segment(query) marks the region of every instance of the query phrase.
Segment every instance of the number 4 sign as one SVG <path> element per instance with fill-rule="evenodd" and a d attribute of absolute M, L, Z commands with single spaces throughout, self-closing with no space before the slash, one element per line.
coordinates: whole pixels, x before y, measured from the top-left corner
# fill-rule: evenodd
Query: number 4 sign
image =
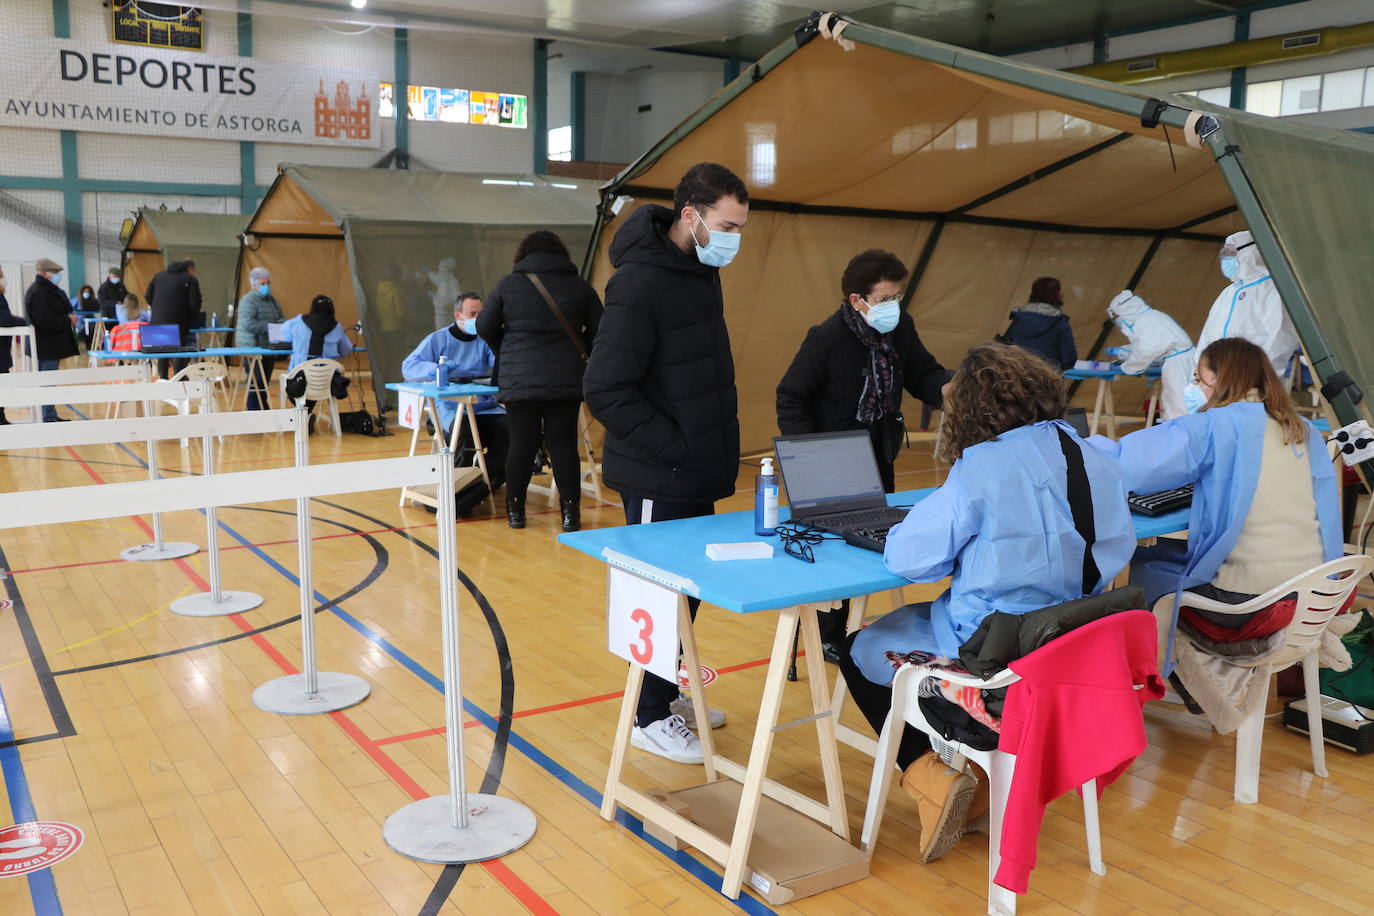
<path fill-rule="evenodd" d="M 679 639 L 677 630 L 679 597 L 675 592 L 612 566 L 610 576 L 608 620 L 608 647 L 611 652 L 669 681 L 677 677 Z"/>
<path fill-rule="evenodd" d="M 421 422 L 422 408 L 422 400 L 419 394 L 400 390 L 398 400 L 399 423 L 402 427 L 410 429 L 417 429 Z"/>

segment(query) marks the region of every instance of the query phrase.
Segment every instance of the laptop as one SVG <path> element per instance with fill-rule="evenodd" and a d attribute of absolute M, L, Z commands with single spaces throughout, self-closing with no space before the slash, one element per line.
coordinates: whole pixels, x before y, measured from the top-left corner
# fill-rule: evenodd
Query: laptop
<path fill-rule="evenodd" d="M 268 340 L 267 348 L 277 350 L 290 350 L 292 347 L 292 343 L 286 339 L 284 331 L 285 322 L 272 322 L 267 324 Z"/>
<path fill-rule="evenodd" d="M 182 344 L 180 326 L 173 324 L 147 324 L 140 329 L 140 352 L 147 353 L 184 352 L 195 348 Z"/>
<path fill-rule="evenodd" d="M 793 521 L 840 535 L 850 544 L 879 552 L 883 552 L 888 530 L 906 517 L 908 510 L 887 505 L 870 436 L 866 429 L 779 437 L 772 439 L 786 490 Z"/>

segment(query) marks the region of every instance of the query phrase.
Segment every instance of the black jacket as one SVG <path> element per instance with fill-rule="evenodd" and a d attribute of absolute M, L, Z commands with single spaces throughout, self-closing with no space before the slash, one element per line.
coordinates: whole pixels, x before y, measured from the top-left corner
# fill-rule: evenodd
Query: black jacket
<path fill-rule="evenodd" d="M 25 310 L 34 328 L 36 355 L 39 360 L 60 359 L 78 355 L 79 350 L 70 317 L 73 311 L 68 298 L 58 286 L 41 274 L 32 283 L 25 295 Z"/>
<path fill-rule="evenodd" d="M 22 326 L 26 324 L 24 320 L 13 315 L 5 295 L 0 291 L 0 327 L 11 327 Z M 11 353 L 13 338 L 8 336 L 0 336 L 0 372 L 7 372 L 13 367 L 13 359 Z"/>
<path fill-rule="evenodd" d="M 544 400 L 581 401 L 584 364 L 580 353 L 525 273 L 537 274 L 575 333 L 581 337 L 583 349 L 590 353 L 603 308 L 599 297 L 568 258 L 549 252 L 532 252 L 515 265 L 515 271 L 502 278 L 487 298 L 477 320 L 478 331 L 496 354 L 495 384 L 500 387 L 500 402 Z"/>
<path fill-rule="evenodd" d="M 1010 313 L 1011 322 L 1007 334 L 1008 342 L 1038 353 L 1053 365 L 1065 370 L 1072 368 L 1077 359 L 1076 345 L 1069 318 L 1055 307 L 1037 303 L 1031 303 Z"/>
<path fill-rule="evenodd" d="M 845 304 L 822 323 L 811 328 L 788 369 L 777 386 L 776 409 L 779 428 L 783 435 L 838 431 L 864 428 L 856 417 L 869 359 L 868 349 L 845 324 L 841 310 L 851 307 Z M 939 408 L 942 402 L 941 388 L 951 375 L 923 346 L 910 315 L 904 312 L 892 334 L 897 357 L 900 383 L 905 390 L 932 407 Z"/>
<path fill-rule="evenodd" d="M 683 252 L 666 237 L 674 215 L 667 208 L 648 204 L 635 211 L 616 233 L 609 252 L 615 271 L 607 285 L 605 311 L 584 380 L 584 393 L 590 411 L 606 428 L 603 468 L 607 484 L 623 493 L 672 503 L 700 505 L 733 495 L 738 468 L 739 438 L 735 378 L 718 271 L 700 263 L 694 252 Z"/>
<path fill-rule="evenodd" d="M 183 343 L 190 343 L 190 329 L 198 323 L 202 307 L 202 297 L 198 280 L 187 268 L 184 262 L 178 260 L 170 265 L 151 280 L 145 294 L 146 304 L 151 310 L 151 323 L 180 325 Z"/>
<path fill-rule="evenodd" d="M 97 290 L 96 297 L 100 307 L 100 312 L 103 317 L 124 319 L 119 310 L 128 294 L 127 288 L 122 280 L 113 282 L 107 278 Z"/>

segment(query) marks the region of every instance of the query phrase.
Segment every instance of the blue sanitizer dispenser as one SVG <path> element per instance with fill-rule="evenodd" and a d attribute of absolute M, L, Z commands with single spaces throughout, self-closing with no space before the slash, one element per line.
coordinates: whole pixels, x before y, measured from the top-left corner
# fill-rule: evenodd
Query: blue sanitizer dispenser
<path fill-rule="evenodd" d="M 755 534 L 762 536 L 774 536 L 778 521 L 778 507 L 779 491 L 777 478 L 774 472 L 771 456 L 762 459 L 761 472 L 756 478 L 755 509 Z"/>

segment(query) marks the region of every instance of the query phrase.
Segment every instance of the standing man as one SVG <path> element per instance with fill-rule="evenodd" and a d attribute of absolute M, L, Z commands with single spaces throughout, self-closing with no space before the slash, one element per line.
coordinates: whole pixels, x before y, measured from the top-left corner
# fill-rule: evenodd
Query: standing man
<path fill-rule="evenodd" d="M 3 269 L 0 269 L 0 327 L 11 327 L 22 326 L 26 323 L 22 318 L 18 318 L 13 315 L 5 295 L 6 284 Z M 6 373 L 13 367 L 11 349 L 15 338 L 3 336 L 0 340 L 0 374 Z M 9 425 L 6 417 L 4 408 L 0 406 L 0 425 Z"/>
<path fill-rule="evenodd" d="M 122 309 L 124 302 L 128 295 L 128 291 L 122 280 L 122 270 L 118 267 L 111 267 L 108 272 L 106 280 L 102 283 L 97 291 L 96 297 L 100 308 L 100 316 L 108 318 L 122 318 Z"/>
<path fill-rule="evenodd" d="M 35 347 L 39 371 L 58 370 L 61 359 L 78 355 L 79 350 L 74 333 L 76 321 L 69 299 L 59 286 L 64 268 L 51 259 L 41 258 L 35 264 L 37 275 L 25 295 L 25 310 L 35 330 Z M 42 409 L 42 422 L 59 422 L 68 419 L 58 417 L 54 405 L 45 405 Z"/>
<path fill-rule="evenodd" d="M 269 341 L 268 324 L 285 321 L 282 308 L 271 292 L 269 271 L 262 267 L 254 267 L 249 274 L 250 290 L 240 299 L 236 311 L 235 347 L 267 348 Z M 247 387 L 246 410 L 270 409 L 270 400 L 265 387 L 272 374 L 276 361 L 275 357 L 261 357 L 262 377 L 252 371 L 251 360 L 245 357 L 244 366 Z"/>
<path fill-rule="evenodd" d="M 673 210 L 650 204 L 637 209 L 615 235 L 609 252 L 615 270 L 606 287 L 605 310 L 583 381 L 588 408 L 606 430 L 603 465 L 607 484 L 620 492 L 629 525 L 714 514 L 714 502 L 733 494 L 738 471 L 739 439 L 735 377 L 718 270 L 734 258 L 747 217 L 749 197 L 744 183 L 728 169 L 716 163 L 700 163 L 687 171 L 674 192 Z M 706 712 L 712 728 L 725 724 L 719 711 L 696 711 L 675 684 L 646 672 L 632 737 L 633 746 L 681 763 L 703 763 L 700 741 L 689 729 L 698 727 L 698 712 Z M 700 601 L 688 599 L 693 620 Z"/>
<path fill-rule="evenodd" d="M 179 325 L 182 345 L 189 347 L 193 344 L 191 330 L 200 319 L 202 304 L 201 290 L 195 274 L 195 264 L 192 259 L 172 263 L 163 271 L 156 274 L 149 284 L 144 297 L 151 311 L 151 324 L 174 324 Z M 173 361 L 162 358 L 159 362 L 159 374 L 165 377 L 170 375 L 168 368 Z M 179 371 L 187 365 L 188 359 L 182 358 L 174 361 L 174 371 Z"/>

